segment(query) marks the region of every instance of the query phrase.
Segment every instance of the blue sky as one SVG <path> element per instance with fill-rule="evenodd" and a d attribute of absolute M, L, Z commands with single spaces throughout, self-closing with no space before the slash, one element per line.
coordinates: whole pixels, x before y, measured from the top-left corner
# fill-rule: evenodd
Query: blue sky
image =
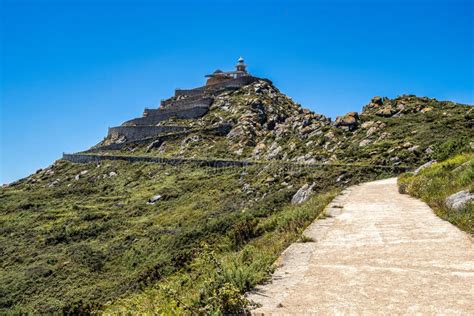
<path fill-rule="evenodd" d="M 195 87 L 204 83 L 204 75 L 218 68 L 231 69 L 240 55 L 244 56 L 252 74 L 271 79 L 280 90 L 311 110 L 333 117 L 349 111 L 359 110 L 375 95 L 394 97 L 401 94 L 414 94 L 474 104 L 473 1 L 446 0 L 390 1 L 296 1 L 225 1 L 55 0 L 1 0 L 1 66 L 0 70 L 1 124 L 0 183 L 12 182 L 50 164 L 63 153 L 83 150 L 103 139 L 109 127 L 141 115 L 143 108 L 157 106 L 160 99 L 171 96 L 174 88 Z"/>

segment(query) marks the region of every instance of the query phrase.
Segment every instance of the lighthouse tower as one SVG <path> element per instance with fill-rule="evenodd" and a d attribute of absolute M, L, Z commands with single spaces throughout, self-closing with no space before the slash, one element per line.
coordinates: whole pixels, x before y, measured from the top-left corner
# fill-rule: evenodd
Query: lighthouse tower
<path fill-rule="evenodd" d="M 240 57 L 235 67 L 236 67 L 237 77 L 239 77 L 247 74 L 246 67 L 245 62 L 244 64 L 244 59 L 241 57 Z"/>

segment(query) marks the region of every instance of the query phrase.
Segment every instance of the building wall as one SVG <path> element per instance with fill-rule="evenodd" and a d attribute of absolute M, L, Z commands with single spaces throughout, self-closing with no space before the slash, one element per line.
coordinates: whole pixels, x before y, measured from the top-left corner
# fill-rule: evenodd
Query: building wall
<path fill-rule="evenodd" d="M 216 75 L 214 76 L 209 78 L 206 82 L 206 86 L 214 85 L 215 84 L 222 83 L 226 81 L 232 80 L 233 79 L 228 77 Z"/>

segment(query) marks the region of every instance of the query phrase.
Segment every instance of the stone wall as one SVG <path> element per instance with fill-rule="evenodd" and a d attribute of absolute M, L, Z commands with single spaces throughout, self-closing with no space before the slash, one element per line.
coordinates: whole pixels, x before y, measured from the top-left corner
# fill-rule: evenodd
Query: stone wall
<path fill-rule="evenodd" d="M 167 133 L 172 133 L 185 131 L 188 128 L 180 126 L 119 126 L 109 128 L 108 133 L 108 138 L 117 139 L 123 136 L 125 137 L 127 141 L 133 141 L 146 138 L 157 136 Z"/>
<path fill-rule="evenodd" d="M 199 96 L 204 94 L 205 92 L 204 87 L 198 87 L 200 88 L 190 89 L 176 89 L 175 92 L 175 97 L 182 96 Z"/>
<path fill-rule="evenodd" d="M 182 89 L 175 89 L 175 97 L 180 96 L 191 96 L 202 95 L 206 93 L 210 93 L 229 88 L 233 88 L 237 89 L 241 87 L 252 83 L 260 79 L 252 76 L 244 76 L 238 78 L 229 80 L 211 85 L 188 90 Z"/>
<path fill-rule="evenodd" d="M 174 97 L 164 100 L 163 99 L 160 103 L 160 107 L 165 108 L 173 106 L 175 104 L 183 103 L 188 102 L 197 101 L 207 97 L 204 95 L 196 95 L 194 96 L 190 96 L 182 97 L 178 98 Z"/>
<path fill-rule="evenodd" d="M 162 143 L 169 140 L 178 139 L 193 133 L 204 133 L 208 135 L 224 136 L 228 134 L 232 128 L 233 125 L 229 123 L 222 123 L 217 125 L 209 127 L 198 129 L 186 129 L 183 131 L 173 133 L 169 133 L 162 135 L 153 136 L 134 140 L 130 140 L 122 143 L 114 143 L 98 147 L 95 147 L 85 151 L 87 153 L 93 153 L 102 151 L 113 150 L 118 150 L 129 147 L 131 148 L 136 145 L 145 144 L 152 142 L 154 143 L 154 146 L 150 146 L 150 149 L 158 145 L 156 144 Z"/>
<path fill-rule="evenodd" d="M 286 168 L 286 170 L 292 170 L 295 168 L 300 171 L 306 168 L 309 170 L 316 168 L 346 168 L 364 170 L 368 172 L 371 170 L 385 169 L 394 172 L 406 172 L 408 169 L 402 166 L 367 165 L 349 164 L 327 164 L 321 163 L 301 164 L 288 162 L 266 161 L 227 160 L 225 159 L 203 159 L 181 158 L 169 158 L 150 156 L 136 156 L 114 155 L 102 155 L 78 153 L 76 154 L 63 154 L 62 159 L 75 163 L 96 163 L 105 160 L 118 160 L 130 162 L 143 162 L 167 164 L 173 165 L 186 164 L 190 164 L 205 167 L 243 167 L 253 165 L 260 165 L 264 166 L 270 163 L 279 163 L 279 168 Z"/>
<path fill-rule="evenodd" d="M 206 114 L 209 110 L 209 106 L 195 106 L 188 109 L 179 110 L 175 110 L 174 108 L 161 109 L 157 109 L 147 116 L 130 120 L 123 123 L 122 126 L 142 126 L 147 125 L 151 126 L 156 125 L 160 122 L 164 121 L 173 117 L 180 119 L 194 119 L 199 118 Z"/>
<path fill-rule="evenodd" d="M 105 160 L 118 160 L 130 162 L 145 162 L 166 164 L 175 165 L 184 164 L 186 163 L 206 167 L 230 167 L 234 166 L 243 167 L 253 164 L 248 161 L 227 160 L 219 159 L 213 160 L 197 159 L 175 158 L 152 157 L 146 156 L 124 156 L 116 155 L 118 156 L 108 155 L 78 154 L 63 154 L 62 159 L 75 163 L 96 163 Z"/>
<path fill-rule="evenodd" d="M 225 88 L 239 88 L 246 85 L 250 84 L 260 79 L 252 76 L 244 76 L 238 78 L 226 81 L 212 85 L 208 86 L 206 86 L 206 90 L 213 90 Z"/>
<path fill-rule="evenodd" d="M 213 98 L 209 97 L 192 97 L 184 99 L 175 101 L 171 103 L 161 107 L 157 109 L 148 109 L 146 108 L 144 112 L 144 117 L 151 114 L 158 113 L 163 110 L 172 110 L 177 111 L 190 109 L 196 107 L 209 106 L 213 103 Z"/>

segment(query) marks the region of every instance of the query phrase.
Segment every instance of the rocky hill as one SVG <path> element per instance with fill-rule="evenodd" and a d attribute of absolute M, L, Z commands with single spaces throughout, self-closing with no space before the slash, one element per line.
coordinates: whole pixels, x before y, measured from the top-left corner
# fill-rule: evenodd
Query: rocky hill
<path fill-rule="evenodd" d="M 128 311 L 186 313 L 239 312 L 248 304 L 241 294 L 266 278 L 276 257 L 291 242 L 299 238 L 302 229 L 318 216 L 326 203 L 341 189 L 348 185 L 396 174 L 415 167 L 433 159 L 442 160 L 455 153 L 473 151 L 474 110 L 471 106 L 407 95 L 392 99 L 375 97 L 359 113 L 352 112 L 333 120 L 303 108 L 279 91 L 270 81 L 257 78 L 245 86 L 208 90 L 201 98 L 175 96 L 159 108 L 159 122 L 156 109 L 146 110 L 144 117 L 124 123 L 121 128 L 109 131 L 109 135 L 97 145 L 77 156 L 83 164 L 60 159 L 51 166 L 1 189 L 0 218 L 0 253 L 1 257 L 0 292 L 0 313 L 37 313 L 41 312 L 88 313 L 97 311 L 120 312 Z M 180 115 L 172 114 L 172 102 L 178 102 L 183 110 Z M 195 112 L 188 102 L 197 100 L 202 111 Z"/>
<path fill-rule="evenodd" d="M 351 112 L 339 117 L 333 123 L 331 119 L 303 108 L 282 93 L 267 80 L 259 80 L 238 90 L 224 91 L 216 95 L 206 115 L 198 119 L 188 120 L 170 119 L 159 123 L 159 126 L 175 126 L 190 128 L 183 132 L 169 133 L 164 136 L 153 138 L 143 141 L 127 142 L 122 139 L 107 138 L 95 148 L 93 152 L 187 158 L 208 157 L 265 161 L 283 161 L 301 163 L 359 163 L 390 166 L 400 165 L 413 167 L 440 154 L 442 144 L 462 142 L 467 147 L 472 133 L 474 114 L 472 107 L 425 97 L 420 98 L 412 95 L 403 95 L 392 100 L 387 98 L 375 97 L 363 109 L 360 113 Z M 118 150 L 110 151 L 114 146 Z"/>

